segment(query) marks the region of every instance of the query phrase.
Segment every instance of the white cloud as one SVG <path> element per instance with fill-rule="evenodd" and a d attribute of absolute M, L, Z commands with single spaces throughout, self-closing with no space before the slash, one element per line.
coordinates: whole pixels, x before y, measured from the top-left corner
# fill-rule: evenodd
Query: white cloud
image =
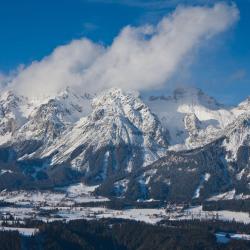
<path fill-rule="evenodd" d="M 34 97 L 53 95 L 63 90 L 68 86 L 77 87 L 81 82 L 86 70 L 90 67 L 97 58 L 103 54 L 104 50 L 101 46 L 97 45 L 86 39 L 73 40 L 70 44 L 63 46 L 57 47 L 50 56 L 44 58 L 43 60 L 34 62 L 29 66 L 21 71 L 12 81 L 9 85 L 13 89 L 23 95 Z M 88 84 L 82 87 L 86 89 Z"/>
<path fill-rule="evenodd" d="M 210 7 L 179 7 L 171 14 L 165 17 L 155 26 L 146 25 L 141 27 L 136 27 L 126 26 L 114 40 L 111 46 L 107 47 L 103 47 L 92 42 L 86 39 L 76 40 L 67 45 L 56 48 L 52 54 L 38 62 L 34 62 L 29 66 L 23 69 L 12 81 L 10 86 L 25 95 L 31 96 L 52 95 L 68 86 L 72 86 L 88 92 L 96 92 L 105 88 L 112 87 L 120 87 L 126 89 L 144 90 L 163 86 L 178 69 L 179 64 L 185 60 L 187 55 L 200 45 L 203 41 L 211 38 L 218 33 L 222 32 L 236 22 L 239 16 L 238 10 L 235 5 L 228 5 L 224 3 L 220 3 Z"/>

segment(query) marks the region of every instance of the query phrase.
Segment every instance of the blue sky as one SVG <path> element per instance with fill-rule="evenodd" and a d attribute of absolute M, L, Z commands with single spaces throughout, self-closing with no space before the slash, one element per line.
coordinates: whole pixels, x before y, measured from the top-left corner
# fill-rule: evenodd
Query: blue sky
<path fill-rule="evenodd" d="M 15 69 L 21 64 L 27 65 L 36 60 L 40 60 L 51 53 L 57 46 L 69 43 L 73 39 L 84 37 L 89 37 L 92 41 L 106 45 L 110 45 L 121 29 L 127 25 L 138 26 L 147 23 L 157 23 L 162 17 L 174 9 L 179 4 L 197 5 L 212 4 L 219 1 L 208 0 L 184 1 L 171 0 L 167 1 L 157 0 L 153 1 L 127 0 L 55 0 L 51 1 L 47 0 L 40 1 L 28 0 L 21 1 L 17 0 L 2 0 L 0 4 L 0 28 L 1 32 L 0 49 L 0 71 L 7 73 Z M 240 19 L 236 25 L 201 47 L 189 69 L 183 69 L 184 74 L 171 80 L 174 84 L 188 84 L 198 86 L 221 101 L 229 104 L 236 103 L 250 95 L 250 29 L 250 1 L 246 0 L 235 1 L 240 11 Z"/>

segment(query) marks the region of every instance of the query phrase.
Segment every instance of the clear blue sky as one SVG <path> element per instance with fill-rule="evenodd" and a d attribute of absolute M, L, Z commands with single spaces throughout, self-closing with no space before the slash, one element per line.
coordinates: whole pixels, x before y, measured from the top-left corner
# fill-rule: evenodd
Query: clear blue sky
<path fill-rule="evenodd" d="M 0 42 L 0 71 L 7 73 L 21 64 L 27 65 L 34 60 L 38 60 L 47 55 L 58 45 L 65 44 L 74 39 L 85 36 L 97 42 L 103 43 L 108 45 L 119 32 L 122 27 L 129 24 L 134 25 L 139 25 L 146 22 L 156 22 L 164 15 L 175 8 L 177 2 L 187 2 L 190 4 L 194 4 L 206 2 L 213 2 L 208 0 L 184 1 L 170 0 L 171 4 L 164 4 L 168 1 L 154 0 L 156 1 L 123 0 L 36 0 L 0 0 L 0 29 L 1 33 Z M 237 0 L 235 1 L 240 11 L 240 20 L 235 27 L 225 34 L 213 40 L 214 46 L 204 47 L 191 67 L 191 74 L 187 80 L 200 87 L 210 94 L 215 96 L 221 101 L 228 103 L 235 103 L 243 99 L 250 94 L 250 0 Z"/>

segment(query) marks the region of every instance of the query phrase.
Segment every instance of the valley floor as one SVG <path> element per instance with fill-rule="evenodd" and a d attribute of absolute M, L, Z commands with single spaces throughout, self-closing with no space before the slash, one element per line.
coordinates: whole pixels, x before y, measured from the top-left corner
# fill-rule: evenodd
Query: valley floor
<path fill-rule="evenodd" d="M 91 192 L 97 187 L 87 187 L 81 183 L 67 187 L 58 189 L 54 191 L 25 191 L 23 190 L 10 192 L 5 190 L 0 193 L 0 223 L 9 223 L 18 222 L 22 224 L 26 219 L 45 221 L 43 222 L 62 221 L 70 221 L 79 219 L 96 220 L 107 218 L 116 218 L 140 221 L 152 224 L 155 224 L 163 220 L 193 220 L 197 219 L 202 221 L 213 220 L 232 221 L 244 223 L 250 223 L 250 218 L 249 213 L 223 210 L 221 211 L 203 211 L 201 206 L 196 206 L 184 207 L 181 205 L 173 204 L 159 207 L 150 207 L 151 201 L 145 202 L 145 206 L 139 208 L 133 207 L 116 209 L 108 208 L 104 203 L 110 200 L 104 197 L 94 196 Z"/>

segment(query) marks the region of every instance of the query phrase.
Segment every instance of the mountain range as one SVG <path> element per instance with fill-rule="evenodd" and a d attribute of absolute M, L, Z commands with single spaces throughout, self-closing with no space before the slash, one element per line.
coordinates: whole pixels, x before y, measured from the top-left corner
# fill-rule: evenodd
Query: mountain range
<path fill-rule="evenodd" d="M 126 92 L 120 89 L 109 89 L 99 94 L 92 95 L 88 93 L 78 94 L 68 87 L 65 91 L 53 97 L 46 97 L 39 99 L 26 98 L 10 91 L 0 94 L 0 189 L 48 189 L 82 181 L 89 185 L 99 185 L 95 192 L 99 195 L 136 200 L 155 200 L 184 201 L 212 199 L 230 192 L 238 199 L 244 199 L 250 196 L 250 170 L 249 166 L 250 146 L 250 98 L 235 106 L 229 106 L 221 104 L 197 88 L 176 88 L 171 95 L 153 96 L 146 97 L 136 92 Z"/>

